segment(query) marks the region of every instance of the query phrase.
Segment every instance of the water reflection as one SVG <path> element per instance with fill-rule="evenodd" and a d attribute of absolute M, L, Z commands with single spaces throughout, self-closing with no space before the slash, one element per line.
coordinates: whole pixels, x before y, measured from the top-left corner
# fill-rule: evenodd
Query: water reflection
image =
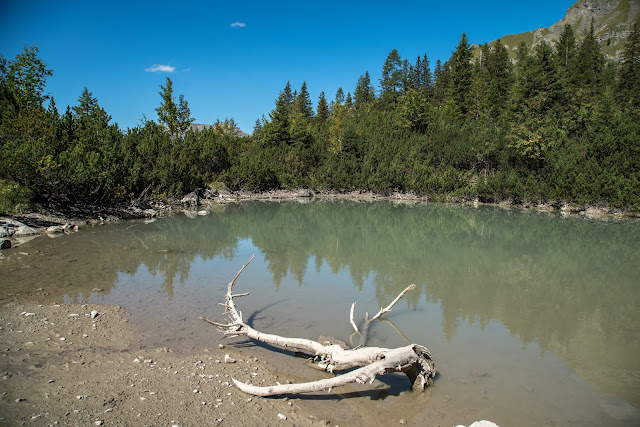
<path fill-rule="evenodd" d="M 405 296 L 407 308 L 420 311 L 424 301 L 441 307 L 441 332 L 450 344 L 463 325 L 478 325 L 482 331 L 492 322 L 499 322 L 520 341 L 523 350 L 534 342 L 542 355 L 549 350 L 603 393 L 621 396 L 636 406 L 640 405 L 640 320 L 638 316 L 640 301 L 640 225 L 634 221 L 603 222 L 543 213 L 442 205 L 411 205 L 387 203 L 319 202 L 305 204 L 256 202 L 222 206 L 206 217 L 179 217 L 146 224 L 134 222 L 103 229 L 91 230 L 50 243 L 49 249 L 42 252 L 60 265 L 56 269 L 28 268 L 28 259 L 3 264 L 8 278 L 27 284 L 39 280 L 59 284 L 48 290 L 52 295 L 62 294 L 73 300 L 85 300 L 90 294 L 109 294 L 121 273 L 134 276 L 141 266 L 153 276 L 162 278 L 161 292 L 171 302 L 177 286 L 185 284 L 195 264 L 216 259 L 233 260 L 238 265 L 247 259 L 234 259 L 241 241 L 249 241 L 263 256 L 264 264 L 277 288 L 289 277 L 305 288 L 306 281 L 325 266 L 334 274 L 347 271 L 356 290 L 373 286 L 378 305 L 383 307 L 410 283 L 416 283 L 417 289 Z M 61 249 L 60 245 L 81 246 L 85 254 L 81 262 Z"/>

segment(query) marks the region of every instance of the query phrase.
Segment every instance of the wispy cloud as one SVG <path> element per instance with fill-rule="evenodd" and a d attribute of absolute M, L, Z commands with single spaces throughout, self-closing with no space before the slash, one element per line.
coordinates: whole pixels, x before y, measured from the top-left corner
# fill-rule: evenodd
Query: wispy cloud
<path fill-rule="evenodd" d="M 145 71 L 150 72 L 165 72 L 172 73 L 175 69 L 175 67 L 168 65 L 154 64 L 154 65 L 150 67 L 145 69 Z"/>
<path fill-rule="evenodd" d="M 231 27 L 238 27 L 242 28 L 246 27 L 246 23 L 237 21 L 231 24 Z"/>

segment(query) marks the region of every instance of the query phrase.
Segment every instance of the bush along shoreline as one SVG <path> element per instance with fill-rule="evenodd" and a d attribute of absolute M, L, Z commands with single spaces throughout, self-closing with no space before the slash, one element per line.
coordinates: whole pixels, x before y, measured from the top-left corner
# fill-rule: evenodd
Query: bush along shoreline
<path fill-rule="evenodd" d="M 368 71 L 359 77 L 352 92 L 339 89 L 331 100 L 322 91 L 316 104 L 312 102 L 306 82 L 296 91 L 287 82 L 268 115 L 257 121 L 252 136 L 242 133 L 231 118 L 210 126 L 195 125 L 186 99 L 182 95 L 176 103 L 171 78 L 161 85 L 157 121 L 145 120 L 138 126 L 122 130 L 86 87 L 76 103 L 60 113 L 53 97 L 46 94 L 46 79 L 53 74 L 34 47 L 27 47 L 11 61 L 0 55 L 0 212 L 21 212 L 41 209 L 66 211 L 135 205 L 158 201 L 165 203 L 204 187 L 228 188 L 233 194 L 257 194 L 310 188 L 315 194 L 353 194 L 398 195 L 433 201 L 455 201 L 556 207 L 574 210 L 598 210 L 635 216 L 640 210 L 640 55 L 640 32 L 637 22 L 628 36 L 620 63 L 605 59 L 591 30 L 579 41 L 569 24 L 555 45 L 520 46 L 513 63 L 501 41 L 479 47 L 483 54 L 476 58 L 464 33 L 450 58 L 432 67 L 425 53 L 412 62 L 393 49 L 382 64 L 380 83 L 375 86 Z"/>

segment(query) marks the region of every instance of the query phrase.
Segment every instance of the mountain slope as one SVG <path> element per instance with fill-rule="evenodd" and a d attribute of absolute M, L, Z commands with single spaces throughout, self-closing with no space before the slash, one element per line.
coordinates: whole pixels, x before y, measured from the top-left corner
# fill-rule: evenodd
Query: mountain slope
<path fill-rule="evenodd" d="M 545 41 L 553 45 L 559 38 L 566 24 L 571 25 L 577 37 L 581 39 L 585 33 L 589 31 L 592 19 L 594 23 L 594 31 L 596 38 L 600 43 L 603 53 L 608 57 L 619 61 L 620 55 L 633 22 L 640 19 L 640 0 L 579 0 L 569 8 L 564 18 L 547 28 L 540 28 L 528 32 L 512 35 L 506 35 L 500 39 L 514 55 L 517 48 L 523 41 L 531 48 Z"/>

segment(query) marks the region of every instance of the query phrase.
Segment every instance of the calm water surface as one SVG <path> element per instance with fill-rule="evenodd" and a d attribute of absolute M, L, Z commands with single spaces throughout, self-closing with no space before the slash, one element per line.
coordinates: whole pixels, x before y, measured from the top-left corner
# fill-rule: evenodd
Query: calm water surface
<path fill-rule="evenodd" d="M 544 213 L 483 207 L 342 202 L 280 203 L 255 202 L 217 207 L 208 216 L 164 218 L 151 223 L 133 222 L 94 228 L 53 240 L 39 238 L 22 246 L 19 250 L 45 254 L 40 268 L 9 268 L 15 263 L 33 263 L 33 259 L 15 256 L 2 267 L 19 292 L 40 284 L 52 299 L 120 304 L 133 314 L 133 322 L 146 332 L 149 344 L 193 348 L 210 345 L 215 330 L 204 328 L 196 319 L 201 315 L 222 320 L 220 302 L 227 283 L 254 252 L 256 258 L 236 283 L 239 291 L 252 293 L 237 303 L 256 328 L 285 335 L 313 338 L 324 334 L 350 342 L 349 307 L 357 300 L 356 319 L 387 305 L 407 284 L 416 283 L 416 290 L 407 294 L 386 317 L 390 322 L 373 324 L 368 345 L 395 347 L 411 342 L 426 345 L 433 353 L 439 374 L 432 389 L 422 397 L 412 394 L 358 403 L 385 414 L 398 413 L 413 424 L 436 412 L 464 414 L 459 423 L 485 418 L 503 425 L 636 425 L 640 424 L 640 222 L 628 220 L 606 221 Z M 398 394 L 409 386 L 402 376 L 386 380 L 390 395 Z"/>

